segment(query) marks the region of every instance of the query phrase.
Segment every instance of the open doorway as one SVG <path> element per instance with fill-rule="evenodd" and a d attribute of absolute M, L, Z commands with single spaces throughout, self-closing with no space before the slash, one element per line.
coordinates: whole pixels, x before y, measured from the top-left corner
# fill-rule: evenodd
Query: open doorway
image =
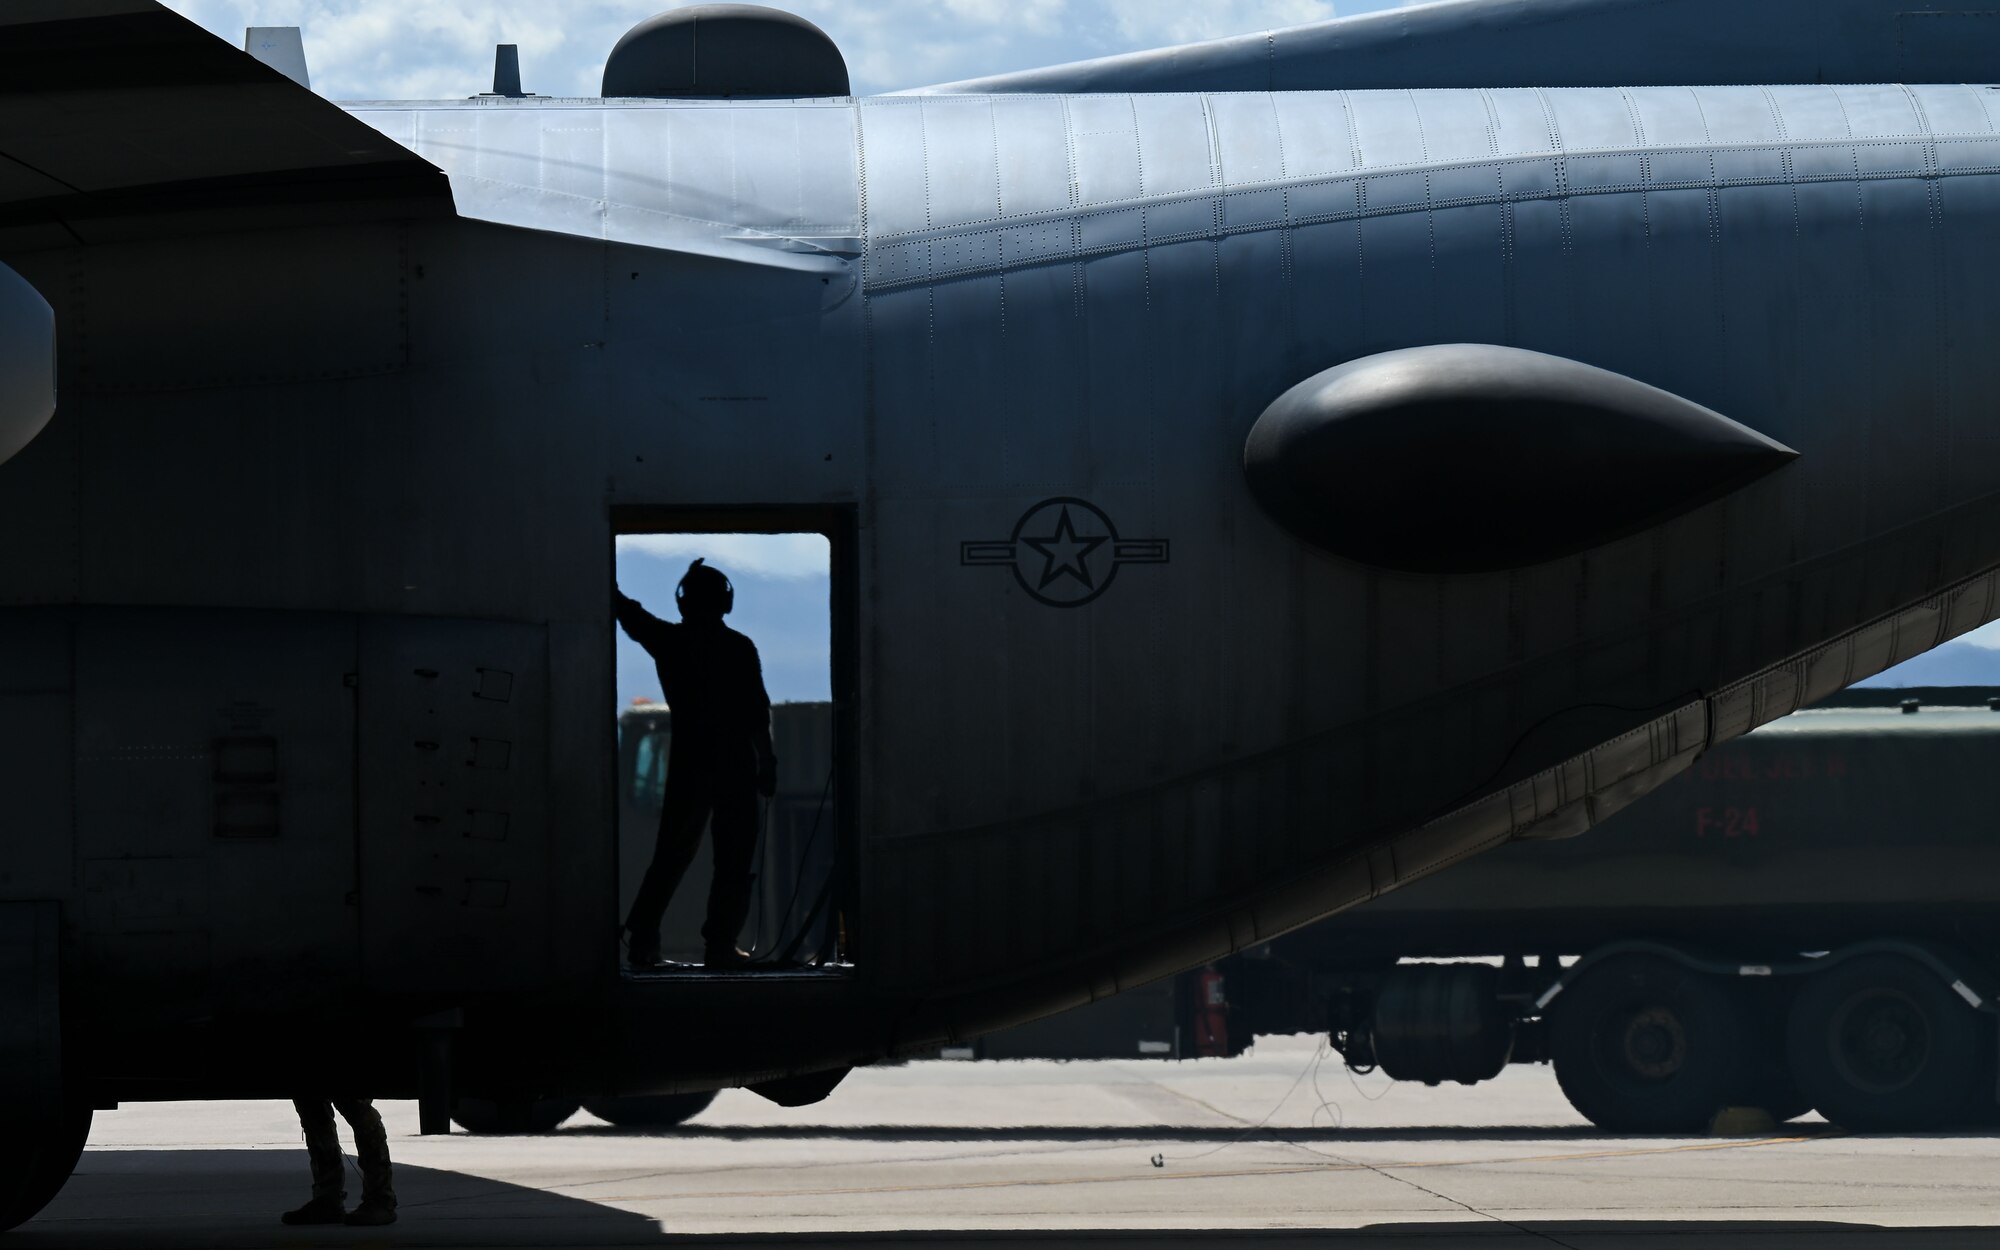
<path fill-rule="evenodd" d="M 666 509 L 619 509 L 614 515 L 616 585 L 629 600 L 614 628 L 619 814 L 619 917 L 628 930 L 641 931 L 651 908 L 660 912 L 658 964 L 633 959 L 631 938 L 620 962 L 628 975 L 815 974 L 844 970 L 848 966 L 853 872 L 844 804 L 852 664 L 846 583 L 852 555 L 844 515 L 822 511 L 698 514 Z M 754 646 L 768 703 L 774 766 L 750 805 L 751 749 L 738 712 L 745 699 L 744 639 Z M 698 587 L 713 595 L 726 587 L 727 615 L 704 623 Z M 685 872 L 673 879 L 689 840 L 696 839 Z M 681 700 L 681 742 L 675 747 L 675 699 Z M 663 840 L 670 850 L 646 881 Z"/>

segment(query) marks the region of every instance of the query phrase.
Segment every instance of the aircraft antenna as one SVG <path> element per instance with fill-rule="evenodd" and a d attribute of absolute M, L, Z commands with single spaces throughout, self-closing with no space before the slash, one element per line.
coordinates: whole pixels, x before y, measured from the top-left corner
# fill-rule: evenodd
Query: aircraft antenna
<path fill-rule="evenodd" d="M 522 89 L 518 45 L 512 44 L 497 44 L 495 51 L 495 60 L 491 95 L 509 98 L 524 98 L 526 94 Z"/>

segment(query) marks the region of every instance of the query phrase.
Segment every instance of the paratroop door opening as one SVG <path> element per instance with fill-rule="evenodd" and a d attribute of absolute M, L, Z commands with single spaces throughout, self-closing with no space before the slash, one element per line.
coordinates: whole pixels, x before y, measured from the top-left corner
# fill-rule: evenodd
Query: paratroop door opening
<path fill-rule="evenodd" d="M 834 605 L 835 537 L 823 532 L 724 532 L 620 525 L 616 542 L 615 657 L 618 740 L 619 917 L 626 938 L 620 958 L 628 974 L 758 973 L 844 966 L 846 850 L 841 815 L 840 715 Z M 652 513 L 644 521 L 671 524 L 672 513 Z"/>

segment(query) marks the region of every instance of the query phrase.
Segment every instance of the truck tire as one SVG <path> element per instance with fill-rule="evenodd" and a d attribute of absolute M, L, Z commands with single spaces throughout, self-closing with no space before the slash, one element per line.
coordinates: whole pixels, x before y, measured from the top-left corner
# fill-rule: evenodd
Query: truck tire
<path fill-rule="evenodd" d="M 0 1234 L 27 1221 L 51 1201 L 71 1176 L 86 1144 L 93 1117 L 92 1109 L 86 1107 L 66 1109 L 54 1123 L 36 1131 L 16 1120 L 5 1125 L 6 1139 L 0 1143 Z"/>
<path fill-rule="evenodd" d="M 633 1096 L 586 1100 L 583 1109 L 615 1126 L 629 1128 L 666 1128 L 680 1125 L 706 1109 L 715 1099 L 718 1091 L 706 1091 L 697 1093 L 655 1096 Z"/>
<path fill-rule="evenodd" d="M 579 1109 L 581 1103 L 575 1099 L 495 1100 L 461 1098 L 453 1104 L 452 1118 L 460 1127 L 473 1134 L 534 1135 L 552 1132 Z"/>
<path fill-rule="evenodd" d="M 1681 1134 L 1703 1132 L 1719 1109 L 1745 1103 L 1757 1076 L 1747 1053 L 1754 1030 L 1740 998 L 1727 983 L 1654 955 L 1621 955 L 1592 966 L 1556 999 L 1550 1022 L 1550 1049 L 1558 1082 L 1574 1108 L 1601 1129 L 1615 1132 Z"/>
<path fill-rule="evenodd" d="M 1792 1068 L 1804 1093 L 1831 1123 L 1864 1132 L 1923 1131 L 1970 1123 L 1980 1114 L 1979 1094 L 1992 1086 L 1982 1075 L 1979 1017 L 1930 970 L 1913 960 L 1893 955 L 1872 955 L 1846 961 L 1809 976 L 1794 1005 L 1787 1037 Z"/>

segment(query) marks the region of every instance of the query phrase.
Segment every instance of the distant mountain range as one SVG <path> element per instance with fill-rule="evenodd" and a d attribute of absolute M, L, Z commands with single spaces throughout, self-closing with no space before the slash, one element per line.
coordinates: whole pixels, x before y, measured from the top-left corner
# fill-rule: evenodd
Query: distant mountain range
<path fill-rule="evenodd" d="M 2000 651 L 1960 639 L 1943 645 L 1879 675 L 1855 684 L 1870 687 L 1939 686 L 2000 686 Z"/>

